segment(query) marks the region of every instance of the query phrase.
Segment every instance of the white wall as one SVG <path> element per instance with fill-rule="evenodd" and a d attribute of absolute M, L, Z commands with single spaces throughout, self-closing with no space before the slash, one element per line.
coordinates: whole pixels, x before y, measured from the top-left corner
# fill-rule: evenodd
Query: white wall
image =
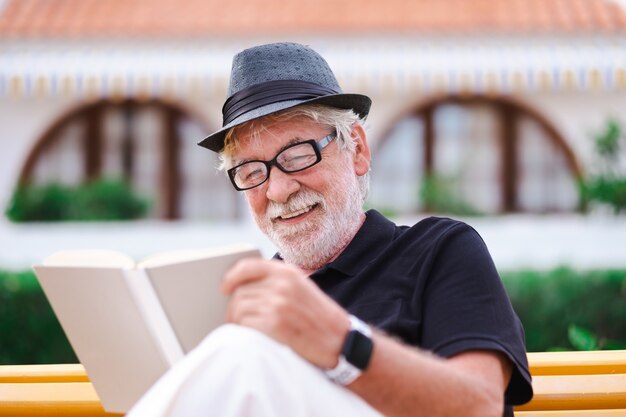
<path fill-rule="evenodd" d="M 526 102 L 542 113 L 547 119 L 551 121 L 568 142 L 583 167 L 589 167 L 593 160 L 594 152 L 593 148 L 595 135 L 604 131 L 608 119 L 613 118 L 617 120 L 626 128 L 626 94 L 622 92 L 608 92 L 596 93 L 590 92 L 585 94 L 580 93 L 574 94 L 536 94 L 521 98 Z"/>
<path fill-rule="evenodd" d="M 8 98 L 0 99 L 0 207 L 3 212 L 7 205 L 14 187 L 17 183 L 20 170 L 35 142 L 54 121 L 75 104 L 76 100 L 57 98 L 24 98 L 18 99 Z"/>

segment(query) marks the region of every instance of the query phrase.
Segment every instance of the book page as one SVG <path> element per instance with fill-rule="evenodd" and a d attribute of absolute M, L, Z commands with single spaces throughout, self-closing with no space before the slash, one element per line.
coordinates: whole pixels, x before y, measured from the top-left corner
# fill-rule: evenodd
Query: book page
<path fill-rule="evenodd" d="M 135 295 L 128 285 L 128 273 L 137 271 L 114 268 L 66 266 L 34 266 L 36 275 L 78 358 L 84 366 L 105 409 L 111 412 L 126 412 L 171 365 L 170 359 L 164 356 L 160 343 L 146 323 L 145 312 L 137 303 Z M 129 279 L 138 279 L 136 275 Z"/>
<path fill-rule="evenodd" d="M 181 345 L 165 313 L 153 286 L 150 281 L 144 269 L 133 269 L 131 270 L 126 270 L 127 281 L 127 285 L 130 290 L 138 308 L 143 316 L 145 325 L 157 344 L 157 348 L 168 364 L 172 365 L 182 358 L 184 355 Z"/>
<path fill-rule="evenodd" d="M 65 250 L 52 254 L 44 259 L 43 265 L 48 266 L 73 266 L 108 267 L 131 268 L 135 266 L 135 261 L 129 256 L 121 252 L 110 250 Z"/>
<path fill-rule="evenodd" d="M 184 249 L 157 253 L 141 260 L 137 265 L 140 268 L 148 268 L 201 259 L 214 258 L 228 255 L 245 251 L 256 250 L 253 246 L 246 244 L 237 244 L 228 246 L 196 249 Z"/>
<path fill-rule="evenodd" d="M 236 249 L 232 247 L 213 252 L 209 255 L 205 251 L 205 256 L 181 262 L 165 264 L 158 266 L 147 266 L 146 271 L 162 304 L 164 310 L 178 338 L 184 352 L 188 352 L 192 349 L 208 334 L 215 328 L 224 323 L 228 299 L 219 290 L 223 275 L 236 261 L 245 257 L 261 257 L 260 252 L 247 246 Z"/>

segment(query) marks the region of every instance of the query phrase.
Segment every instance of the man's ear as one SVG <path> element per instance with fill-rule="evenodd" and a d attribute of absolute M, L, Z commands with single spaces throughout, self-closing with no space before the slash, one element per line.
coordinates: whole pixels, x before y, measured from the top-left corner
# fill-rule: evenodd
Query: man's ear
<path fill-rule="evenodd" d="M 370 150 L 368 145 L 365 131 L 361 124 L 355 123 L 352 128 L 351 134 L 353 139 L 355 142 L 354 167 L 356 175 L 359 176 L 365 175 L 370 169 Z"/>

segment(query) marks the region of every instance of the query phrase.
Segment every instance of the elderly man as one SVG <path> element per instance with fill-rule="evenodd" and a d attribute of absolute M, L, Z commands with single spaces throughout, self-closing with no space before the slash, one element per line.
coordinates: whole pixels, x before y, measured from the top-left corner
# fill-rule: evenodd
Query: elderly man
<path fill-rule="evenodd" d="M 230 324 L 212 333 L 203 343 L 159 382 L 130 415 L 153 415 L 330 416 L 512 416 L 512 405 L 528 402 L 532 394 L 521 325 L 512 309 L 484 243 L 474 230 L 463 223 L 443 218 L 428 218 L 411 227 L 397 226 L 372 209 L 366 213 L 361 209 L 368 190 L 370 152 L 363 122 L 370 109 L 370 98 L 359 94 L 343 94 L 325 60 L 308 47 L 291 43 L 255 46 L 240 53 L 234 58 L 229 95 L 223 109 L 224 127 L 199 144 L 221 154 L 223 165 L 235 189 L 243 193 L 259 228 L 274 242 L 279 251 L 274 260 L 250 259 L 238 263 L 224 276 L 223 291 L 231 297 L 227 317 Z"/>

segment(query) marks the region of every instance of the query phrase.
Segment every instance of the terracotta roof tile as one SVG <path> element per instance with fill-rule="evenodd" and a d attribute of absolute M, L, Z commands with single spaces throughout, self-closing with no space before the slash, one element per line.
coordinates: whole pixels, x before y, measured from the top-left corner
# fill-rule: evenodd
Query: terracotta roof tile
<path fill-rule="evenodd" d="M 79 37 L 84 36 L 187 36 L 250 35 L 261 33 L 271 33 L 422 32 L 557 32 L 590 31 L 597 32 L 626 31 L 626 13 L 616 0 L 300 0 L 242 0 L 238 1 L 206 0 L 42 0 L 6 0 L 5 8 L 0 11 L 0 35 L 24 37 L 37 36 Z"/>

